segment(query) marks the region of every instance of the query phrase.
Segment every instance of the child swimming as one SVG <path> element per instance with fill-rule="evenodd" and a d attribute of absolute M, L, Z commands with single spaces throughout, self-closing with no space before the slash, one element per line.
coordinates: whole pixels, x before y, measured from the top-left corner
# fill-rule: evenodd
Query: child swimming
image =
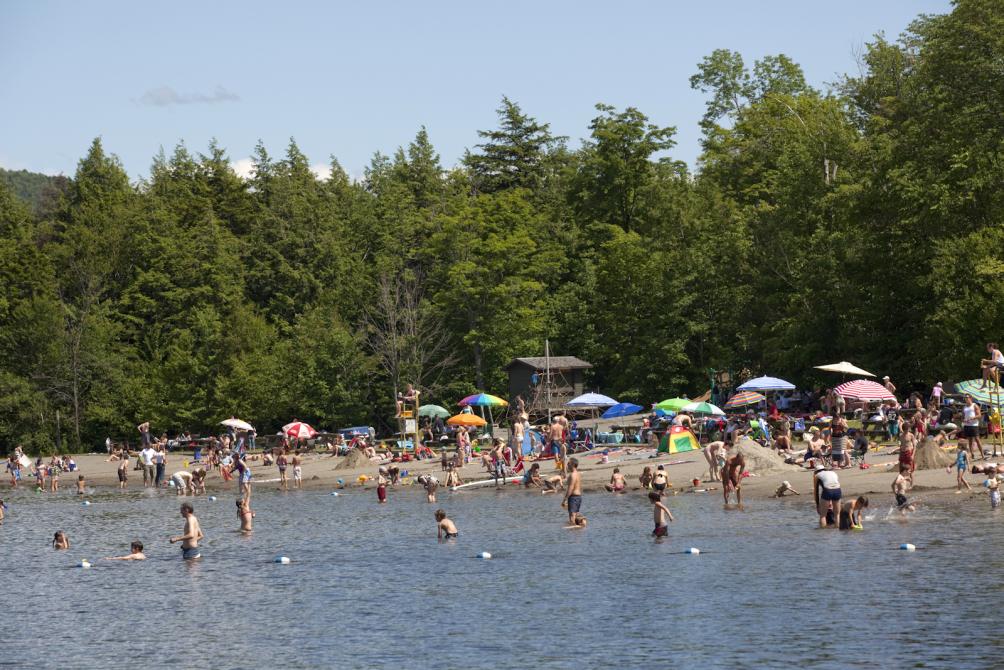
<path fill-rule="evenodd" d="M 63 531 L 57 531 L 54 535 L 52 542 L 53 549 L 58 550 L 64 550 L 69 549 L 70 545 L 68 538 Z"/>
<path fill-rule="evenodd" d="M 107 557 L 103 560 L 129 561 L 140 560 L 145 560 L 146 556 L 143 552 L 143 543 L 135 539 L 130 546 L 130 552 L 128 555 L 113 557 Z"/>

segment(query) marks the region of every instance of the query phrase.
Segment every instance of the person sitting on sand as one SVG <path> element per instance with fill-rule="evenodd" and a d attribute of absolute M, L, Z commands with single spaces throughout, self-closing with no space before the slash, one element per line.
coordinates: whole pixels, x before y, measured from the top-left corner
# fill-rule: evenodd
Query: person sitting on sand
<path fill-rule="evenodd" d="M 443 509 L 438 509 L 435 513 L 435 518 L 437 522 L 437 539 L 442 540 L 456 539 L 460 536 L 457 528 L 453 521 L 449 519 Z"/>
<path fill-rule="evenodd" d="M 143 552 L 143 545 L 140 541 L 136 540 L 131 542 L 129 554 L 123 556 L 111 557 L 107 557 L 103 560 L 129 561 L 140 560 L 145 560 L 146 556 Z"/>
<path fill-rule="evenodd" d="M 617 493 L 626 493 L 626 482 L 624 477 L 621 473 L 619 467 L 615 467 L 611 476 L 610 482 L 605 487 L 607 491 Z"/>
<path fill-rule="evenodd" d="M 459 475 L 459 472 L 453 463 L 449 463 L 447 471 L 446 484 L 447 487 L 453 487 L 462 485 L 463 483 Z"/>
<path fill-rule="evenodd" d="M 652 484 L 653 476 L 651 466 L 645 466 L 642 473 L 639 477 L 639 483 L 641 484 L 642 488 L 646 490 L 651 488 Z"/>
<path fill-rule="evenodd" d="M 838 527 L 840 530 L 863 529 L 862 518 L 862 511 L 868 507 L 869 502 L 867 497 L 861 496 L 849 503 L 843 503 L 840 508 Z"/>
<path fill-rule="evenodd" d="M 783 481 L 771 496 L 773 498 L 779 498 L 784 497 L 789 494 L 796 495 L 801 495 L 798 491 L 794 489 L 788 481 Z"/>
<path fill-rule="evenodd" d="M 672 522 L 675 520 L 670 511 L 661 500 L 660 494 L 653 491 L 649 493 L 648 497 L 653 506 L 654 522 L 655 528 L 652 535 L 657 538 L 667 537 L 668 533 L 668 526 L 667 521 Z"/>
<path fill-rule="evenodd" d="M 68 537 L 63 531 L 56 531 L 52 543 L 53 550 L 66 550 L 70 548 Z"/>

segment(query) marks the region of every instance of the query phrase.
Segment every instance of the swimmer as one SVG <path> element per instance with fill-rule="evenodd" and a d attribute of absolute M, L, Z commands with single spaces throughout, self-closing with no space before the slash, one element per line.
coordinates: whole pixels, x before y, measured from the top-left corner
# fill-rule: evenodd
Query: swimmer
<path fill-rule="evenodd" d="M 575 457 L 567 460 L 568 472 L 566 486 L 566 492 L 561 506 L 567 509 L 569 517 L 569 522 L 576 525 L 576 518 L 581 515 L 579 514 L 582 502 L 582 490 L 581 475 L 578 469 L 578 461 Z M 584 527 L 585 523 L 581 525 Z"/>
<path fill-rule="evenodd" d="M 177 542 L 181 542 L 182 554 L 183 559 L 188 560 L 193 560 L 202 557 L 198 547 L 198 542 L 204 538 L 198 519 L 194 514 L 194 510 L 191 504 L 186 502 L 181 505 L 180 512 L 185 521 L 184 530 L 184 534 L 182 535 L 169 538 L 169 542 L 173 544 Z"/>
<path fill-rule="evenodd" d="M 861 496 L 849 503 L 843 503 L 840 507 L 838 526 L 839 530 L 863 529 L 862 518 L 862 510 L 867 508 L 869 504 L 868 497 Z"/>
<path fill-rule="evenodd" d="M 908 511 L 913 512 L 915 509 L 914 505 L 909 503 L 905 493 L 910 489 L 911 485 L 910 468 L 905 464 L 900 464 L 899 472 L 892 485 L 897 507 L 901 514 L 905 514 Z"/>
<path fill-rule="evenodd" d="M 54 535 L 52 542 L 53 549 L 58 550 L 65 550 L 70 548 L 70 544 L 67 535 L 62 531 L 57 531 Z"/>
<path fill-rule="evenodd" d="M 459 535 L 458 530 L 453 521 L 449 519 L 443 509 L 438 509 L 435 513 L 435 518 L 437 522 L 437 539 L 442 540 L 457 539 Z"/>
<path fill-rule="evenodd" d="M 79 474 L 77 482 L 77 494 L 82 496 L 85 492 L 86 481 L 84 474 Z"/>
<path fill-rule="evenodd" d="M 649 499 L 653 506 L 654 520 L 655 528 L 652 534 L 655 538 L 660 538 L 668 536 L 668 527 L 667 520 L 671 522 L 675 521 L 669 509 L 661 501 L 661 497 L 659 493 L 653 491 L 649 493 Z"/>
<path fill-rule="evenodd" d="M 107 557 L 103 560 L 110 560 L 123 561 L 127 560 L 131 561 L 138 560 L 145 560 L 146 556 L 143 552 L 143 544 L 139 541 L 133 541 L 130 546 L 130 552 L 128 555 L 113 557 Z"/>
<path fill-rule="evenodd" d="M 741 451 L 737 451 L 736 453 L 726 459 L 721 471 L 721 479 L 724 485 L 723 492 L 725 505 L 729 505 L 730 491 L 735 491 L 737 505 L 742 508 L 741 489 L 741 483 L 743 471 L 745 470 L 745 462 L 744 457 Z"/>
<path fill-rule="evenodd" d="M 256 515 L 251 509 L 249 500 L 239 497 L 236 501 L 237 514 L 240 522 L 240 530 L 245 533 L 249 533 L 253 531 L 253 520 Z"/>
<path fill-rule="evenodd" d="M 566 526 L 565 525 L 565 529 L 583 529 L 587 527 L 588 523 L 587 519 L 580 513 L 576 512 L 570 519 L 570 525 Z"/>
<path fill-rule="evenodd" d="M 800 493 L 791 486 L 790 482 L 787 481 L 783 481 L 780 486 L 776 489 L 774 493 L 771 497 L 774 498 L 779 498 L 784 497 L 790 493 L 794 495 L 800 495 Z"/>
<path fill-rule="evenodd" d="M 621 473 L 619 467 L 615 467 L 611 476 L 610 482 L 605 487 L 607 491 L 615 493 L 626 493 L 626 482 L 624 477 Z"/>
<path fill-rule="evenodd" d="M 2 499 L 0 499 L 0 525 L 2 525 L 5 517 L 5 514 L 6 506 Z"/>

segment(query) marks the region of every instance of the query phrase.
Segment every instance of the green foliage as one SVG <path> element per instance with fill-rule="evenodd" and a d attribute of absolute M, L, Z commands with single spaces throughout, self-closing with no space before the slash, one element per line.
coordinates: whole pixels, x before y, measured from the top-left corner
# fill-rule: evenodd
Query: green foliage
<path fill-rule="evenodd" d="M 95 139 L 71 181 L 0 172 L 0 450 L 20 443 L 37 452 L 67 447 L 96 447 L 107 437 L 133 439 L 137 423 L 150 419 L 156 431 L 209 431 L 234 414 L 270 433 L 294 416 L 324 428 L 366 423 L 392 430 L 393 393 L 415 381 L 428 401 L 448 406 L 475 389 L 505 395 L 504 366 L 515 356 L 541 355 L 546 337 L 554 353 L 579 355 L 594 363 L 588 383 L 612 396 L 641 403 L 706 390 L 709 368 L 770 373 L 804 384 L 827 382 L 811 366 L 845 359 L 909 384 L 973 378 L 984 341 L 1002 339 L 1004 285 L 1004 87 L 1004 17 L 999 0 L 959 0 L 947 15 L 922 17 L 895 43 L 877 35 L 862 54 L 863 71 L 823 93 L 808 86 L 800 67 L 784 55 L 767 55 L 748 68 L 741 54 L 719 48 L 698 63 L 691 85 L 707 94 L 702 157 L 693 171 L 670 157 L 675 129 L 654 124 L 639 109 L 599 105 L 582 146 L 573 150 L 509 98 L 501 99 L 498 128 L 484 132 L 456 169 L 445 169 L 425 128 L 390 156 L 375 155 L 361 182 L 352 181 L 333 156 L 328 180 L 318 180 L 295 140 L 274 157 L 259 143 L 250 179 L 235 175 L 226 152 L 214 142 L 200 155 L 181 145 L 155 157 L 147 180 L 131 185 L 118 160 Z"/>

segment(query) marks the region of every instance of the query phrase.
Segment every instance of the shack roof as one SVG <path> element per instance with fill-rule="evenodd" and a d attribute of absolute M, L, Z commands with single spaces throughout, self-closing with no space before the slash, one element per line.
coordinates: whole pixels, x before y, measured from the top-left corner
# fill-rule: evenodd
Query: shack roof
<path fill-rule="evenodd" d="M 573 356 L 551 356 L 549 359 L 544 357 L 525 357 L 513 359 L 504 369 L 508 371 L 519 364 L 538 369 L 543 370 L 549 365 L 551 369 L 565 370 L 574 369 L 584 369 L 593 367 L 591 363 L 582 360 Z"/>

